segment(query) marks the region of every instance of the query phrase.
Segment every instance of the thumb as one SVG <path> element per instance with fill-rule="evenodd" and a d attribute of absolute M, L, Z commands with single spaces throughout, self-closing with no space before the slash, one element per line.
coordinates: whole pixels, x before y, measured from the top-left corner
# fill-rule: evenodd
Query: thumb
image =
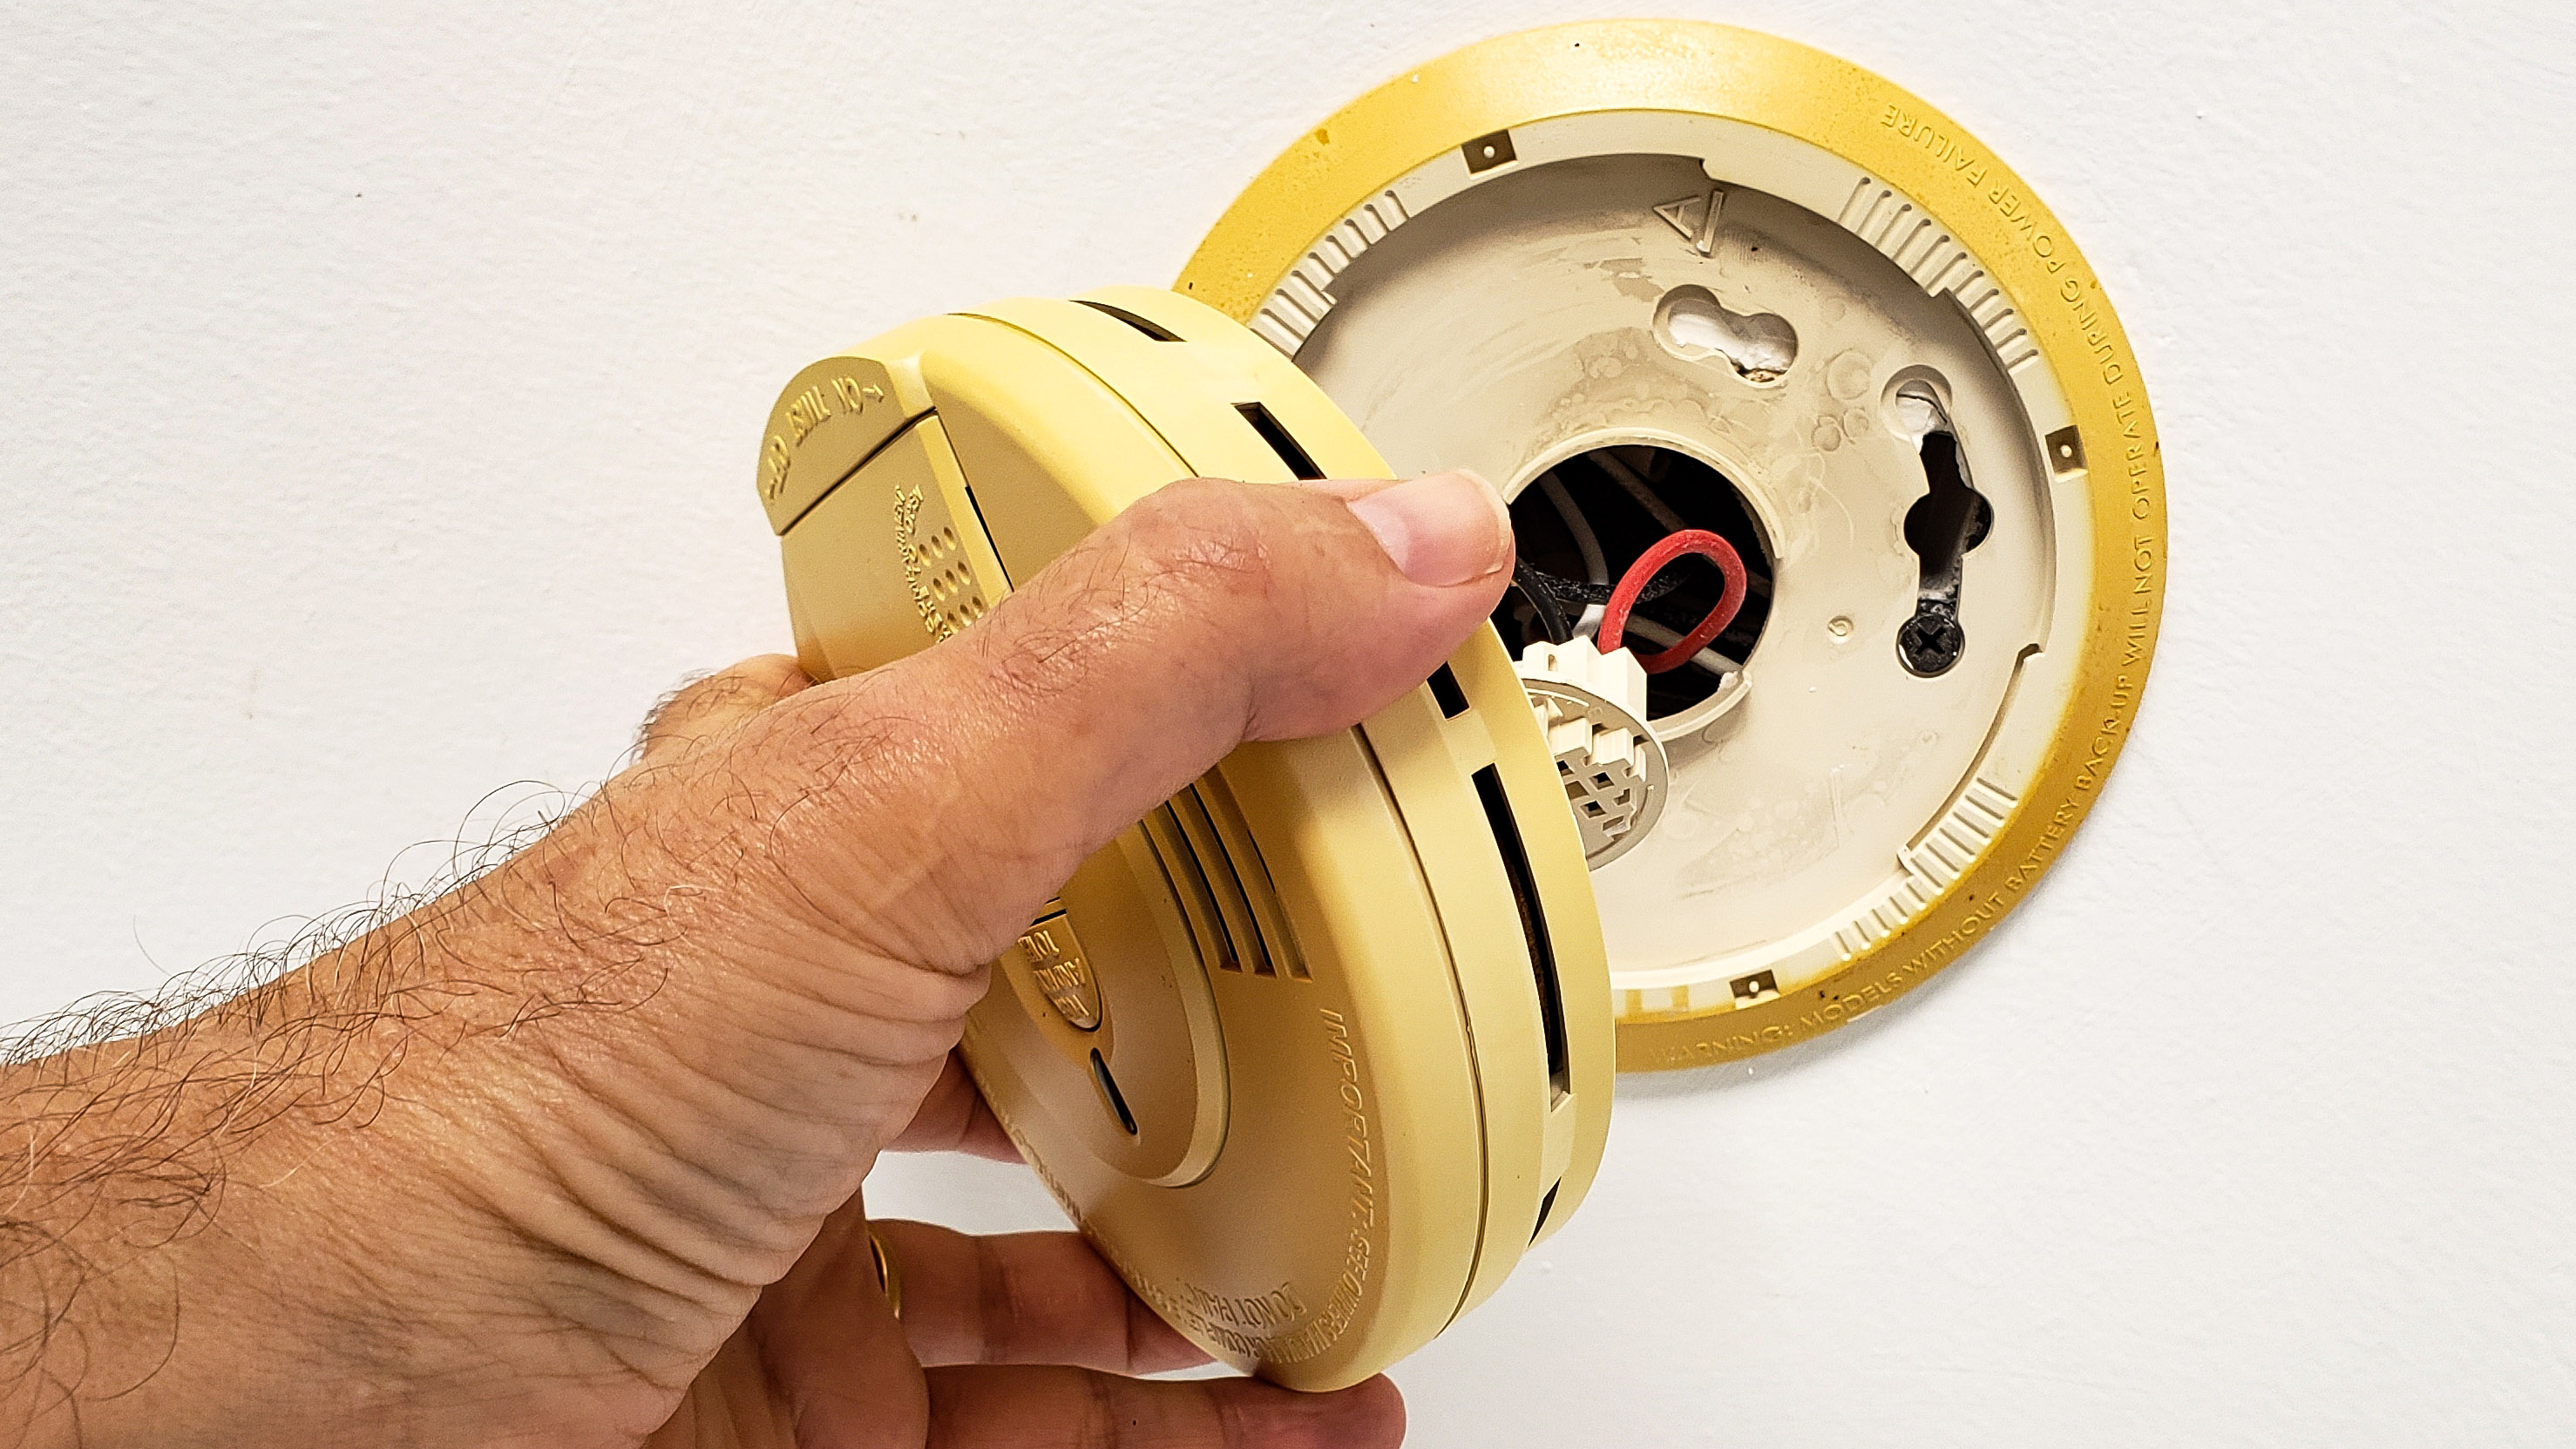
<path fill-rule="evenodd" d="M 1508 514 L 1492 487 L 1473 473 L 1447 472 L 1405 481 L 1264 485 L 1193 479 L 1160 489 L 1070 549 L 966 632 L 895 665 L 798 693 L 746 725 L 733 758 L 758 761 L 772 788 L 808 804 L 777 819 L 770 840 L 800 902 L 834 927 L 901 958 L 960 971 L 990 960 L 1087 856 L 1246 740 L 1300 738 L 1352 725 L 1420 683 L 1487 617 L 1506 587 L 1514 550 Z"/>

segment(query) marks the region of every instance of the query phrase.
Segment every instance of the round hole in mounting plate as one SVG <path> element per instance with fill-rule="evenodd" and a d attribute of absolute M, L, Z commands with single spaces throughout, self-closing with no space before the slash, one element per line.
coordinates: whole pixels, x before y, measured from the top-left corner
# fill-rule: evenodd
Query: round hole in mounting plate
<path fill-rule="evenodd" d="M 1313 131 L 1249 188 L 1200 247 L 1179 287 L 1240 318 L 1319 381 L 1400 474 L 1458 465 L 1523 484 L 1596 448 L 1668 447 L 1727 480 L 1763 537 L 1772 586 L 1758 644 L 1734 684 L 1651 723 L 1670 754 L 1672 792 L 1649 836 L 1592 875 L 1610 960 L 1623 1069 L 1681 1067 L 1744 1057 L 1828 1031 L 1898 996 L 1962 954 L 2029 890 L 2084 818 L 2126 737 L 2153 650 L 2164 581 L 2163 489 L 2155 431 L 2132 352 L 2091 268 L 2030 188 L 1948 118 L 1897 86 L 1808 47 L 1729 27 L 1677 21 L 1599 21 L 1502 36 L 1410 70 Z M 1540 497 L 1520 487 L 1513 512 L 1531 554 L 1574 567 Z M 1959 644 L 1955 657 L 1909 669 L 1899 631 L 1935 625 Z M 1506 135 L 1513 162 L 1479 169 L 1458 147 Z M 1931 378 L 1937 417 L 1907 382 Z"/>
<path fill-rule="evenodd" d="M 1521 559 L 1560 597 L 1566 615 L 1589 635 L 1611 588 L 1655 541 L 1676 529 L 1704 529 L 1735 547 L 1749 579 L 1746 597 L 1733 620 L 1694 660 L 1648 679 L 1648 720 L 1660 736 L 1702 727 L 1757 647 L 1770 611 L 1774 565 L 1770 537 L 1742 492 L 1719 467 L 1691 451 L 1653 440 L 1601 439 L 1553 461 L 1516 487 L 1510 507 Z M 1715 566 L 1692 555 L 1667 566 L 1631 615 L 1629 631 L 1640 655 L 1671 645 L 1695 627 L 1719 601 L 1725 578 Z M 1545 636 L 1533 605 L 1516 589 L 1497 608 L 1493 621 L 1513 656 Z"/>

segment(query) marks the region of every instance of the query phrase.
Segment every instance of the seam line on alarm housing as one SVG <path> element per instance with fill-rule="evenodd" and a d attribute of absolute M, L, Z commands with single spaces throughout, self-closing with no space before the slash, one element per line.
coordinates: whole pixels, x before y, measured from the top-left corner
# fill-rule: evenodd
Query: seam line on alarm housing
<path fill-rule="evenodd" d="M 783 537 L 824 501 L 872 462 L 928 419 L 935 416 L 935 412 L 926 412 L 909 419 L 898 429 L 865 453 L 862 457 L 822 490 L 778 530 L 778 536 Z"/>

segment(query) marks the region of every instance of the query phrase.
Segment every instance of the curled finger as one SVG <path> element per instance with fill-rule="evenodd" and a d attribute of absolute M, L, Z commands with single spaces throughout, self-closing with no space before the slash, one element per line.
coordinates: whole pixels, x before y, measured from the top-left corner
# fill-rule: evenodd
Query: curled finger
<path fill-rule="evenodd" d="M 1156 1382 L 1063 1367 L 956 1367 L 929 1372 L 930 1449 L 1258 1449 L 1388 1449 L 1401 1441 L 1404 1425 L 1403 1403 L 1392 1383 L 1382 1376 L 1331 1394 L 1303 1394 L 1249 1378 Z"/>
<path fill-rule="evenodd" d="M 1205 1363 L 1208 1357 L 1142 1303 L 1080 1234 L 1059 1231 L 977 1236 L 919 1222 L 888 1220 L 875 1223 L 903 1277 L 903 1324 L 914 1352 L 923 1364 L 1056 1364 L 1132 1373 L 1153 1373 Z"/>

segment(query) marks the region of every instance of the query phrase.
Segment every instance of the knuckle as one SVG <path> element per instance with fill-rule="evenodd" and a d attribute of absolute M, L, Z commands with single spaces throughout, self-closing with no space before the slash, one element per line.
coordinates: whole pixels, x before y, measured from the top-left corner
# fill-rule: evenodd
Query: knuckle
<path fill-rule="evenodd" d="M 639 729 L 639 739 L 648 743 L 661 737 L 696 707 L 696 703 L 717 675 L 701 671 L 686 676 L 648 707 Z"/>
<path fill-rule="evenodd" d="M 1142 1299 L 1122 1286 L 1118 1290 L 1124 1330 L 1124 1363 L 1129 1372 L 1139 1372 L 1154 1356 L 1168 1335 L 1175 1334 Z"/>
<path fill-rule="evenodd" d="M 1253 485 L 1199 477 L 1165 486 L 1129 512 L 1131 533 L 1150 581 L 1199 593 L 1254 597 L 1266 595 L 1276 560 L 1273 509 Z"/>
<path fill-rule="evenodd" d="M 988 1363 L 1011 1359 L 1023 1331 L 1023 1309 L 1015 1277 L 990 1238 L 979 1236 L 972 1238 L 977 1285 L 977 1317 L 980 1324 L 979 1357 Z"/>
<path fill-rule="evenodd" d="M 1093 1372 L 1082 1372 L 1080 1382 L 1084 1392 L 1076 1423 L 1071 1426 L 1070 1443 L 1078 1449 L 1116 1449 L 1122 1439 L 1123 1410 L 1120 1381 L 1109 1375 Z"/>
<path fill-rule="evenodd" d="M 1168 485 L 1140 502 L 1063 560 L 1056 578 L 1007 631 L 992 636 L 987 664 L 998 684 L 1027 698 L 1044 699 L 1077 688 L 1102 662 L 1141 636 L 1150 636 L 1163 656 L 1184 657 L 1262 635 L 1264 619 L 1275 608 L 1279 556 L 1270 513 L 1253 486 L 1213 479 L 1191 479 Z"/>
<path fill-rule="evenodd" d="M 647 712 L 638 733 L 638 743 L 646 748 L 695 743 L 719 733 L 801 687 L 804 679 L 791 662 L 776 656 L 764 656 L 709 673 L 692 674 L 655 702 Z"/>

